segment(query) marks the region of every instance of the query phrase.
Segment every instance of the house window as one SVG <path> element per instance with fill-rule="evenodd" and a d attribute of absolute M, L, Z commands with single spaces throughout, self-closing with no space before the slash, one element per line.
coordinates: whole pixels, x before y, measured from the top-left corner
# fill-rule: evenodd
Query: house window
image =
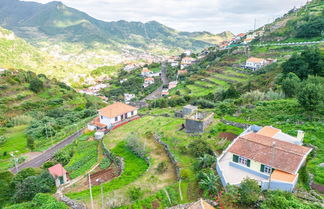
<path fill-rule="evenodd" d="M 265 165 L 261 164 L 261 166 L 260 171 L 266 173 L 271 174 L 273 170 L 270 166 Z"/>
<path fill-rule="evenodd" d="M 119 116 L 115 117 L 115 121 L 118 121 L 118 117 Z"/>
<path fill-rule="evenodd" d="M 99 116 L 101 117 L 102 120 L 103 118 L 103 116 Z"/>
<path fill-rule="evenodd" d="M 132 110 L 131 113 L 132 117 L 134 114 L 134 112 Z"/>
<path fill-rule="evenodd" d="M 250 167 L 250 160 L 246 158 L 241 156 L 233 155 L 233 161 L 240 164 L 244 165 L 248 167 Z"/>

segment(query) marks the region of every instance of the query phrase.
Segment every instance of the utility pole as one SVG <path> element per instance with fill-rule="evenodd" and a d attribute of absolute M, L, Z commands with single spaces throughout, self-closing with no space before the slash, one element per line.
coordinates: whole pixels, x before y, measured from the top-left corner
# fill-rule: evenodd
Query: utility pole
<path fill-rule="evenodd" d="M 15 158 L 17 157 L 13 154 L 18 151 L 13 151 L 15 152 L 11 152 L 10 155 L 14 158 L 14 162 L 16 171 L 17 174 L 18 172 L 18 167 L 17 162 L 18 164 L 18 158 Z"/>
<path fill-rule="evenodd" d="M 181 178 L 179 181 L 179 191 L 181 202 L 183 199 L 181 187 Z"/>
<path fill-rule="evenodd" d="M 92 194 L 92 190 L 91 183 L 90 174 L 88 174 L 88 180 L 90 192 L 91 206 L 92 209 L 94 209 L 93 198 Z"/>

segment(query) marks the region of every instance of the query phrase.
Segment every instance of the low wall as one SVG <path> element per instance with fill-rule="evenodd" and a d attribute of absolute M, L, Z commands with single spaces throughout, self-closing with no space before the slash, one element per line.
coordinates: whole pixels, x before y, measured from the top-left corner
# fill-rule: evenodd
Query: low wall
<path fill-rule="evenodd" d="M 230 121 L 223 119 L 220 120 L 220 121 L 225 124 L 228 125 L 234 126 L 236 127 L 245 129 L 249 127 L 250 126 L 252 125 L 241 123 Z"/>
<path fill-rule="evenodd" d="M 59 201 L 63 202 L 71 208 L 76 209 L 86 209 L 86 205 L 83 203 L 81 203 L 75 200 L 73 200 L 66 196 L 60 192 L 58 192 L 57 194 L 56 192 L 56 197 L 57 197 Z"/>
<path fill-rule="evenodd" d="M 155 136 L 153 136 L 156 141 L 164 147 L 164 149 L 166 152 L 171 162 L 174 167 L 176 172 L 176 175 L 178 182 L 181 178 L 180 173 L 180 167 L 178 166 L 178 162 L 176 160 L 174 156 L 171 152 L 168 144 L 164 143 L 161 139 L 161 137 L 156 134 L 153 135 Z"/>

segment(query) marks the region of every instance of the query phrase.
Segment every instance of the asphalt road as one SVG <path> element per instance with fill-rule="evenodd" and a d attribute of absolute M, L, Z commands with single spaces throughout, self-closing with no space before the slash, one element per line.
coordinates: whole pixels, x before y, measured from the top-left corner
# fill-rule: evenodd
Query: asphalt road
<path fill-rule="evenodd" d="M 162 97 L 162 93 L 163 85 L 168 85 L 169 82 L 168 81 L 166 73 L 166 64 L 164 61 L 161 66 L 161 78 L 163 83 L 160 87 L 143 99 L 142 98 L 141 102 L 144 102 L 148 100 L 152 100 L 157 99 Z"/>
<path fill-rule="evenodd" d="M 35 168 L 39 167 L 52 158 L 55 153 L 56 152 L 61 149 L 73 142 L 74 140 L 82 134 L 83 129 L 80 129 L 80 130 L 76 132 L 70 136 L 63 140 L 57 144 L 53 146 L 36 157 L 30 160 L 19 165 L 18 166 L 18 172 L 21 170 L 25 168 L 31 167 Z M 12 173 L 16 174 L 17 172 L 16 168 L 14 167 L 10 169 L 9 169 Z"/>

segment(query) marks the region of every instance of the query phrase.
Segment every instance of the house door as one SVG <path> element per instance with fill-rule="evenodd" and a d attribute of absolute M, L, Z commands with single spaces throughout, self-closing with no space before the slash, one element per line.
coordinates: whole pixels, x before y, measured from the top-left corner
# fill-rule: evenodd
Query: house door
<path fill-rule="evenodd" d="M 124 118 L 124 115 L 121 115 L 121 120 L 125 119 Z"/>
<path fill-rule="evenodd" d="M 60 176 L 59 178 L 60 184 L 64 184 L 64 181 L 63 176 Z"/>
<path fill-rule="evenodd" d="M 125 119 L 129 118 L 127 116 L 127 112 L 125 115 Z"/>

